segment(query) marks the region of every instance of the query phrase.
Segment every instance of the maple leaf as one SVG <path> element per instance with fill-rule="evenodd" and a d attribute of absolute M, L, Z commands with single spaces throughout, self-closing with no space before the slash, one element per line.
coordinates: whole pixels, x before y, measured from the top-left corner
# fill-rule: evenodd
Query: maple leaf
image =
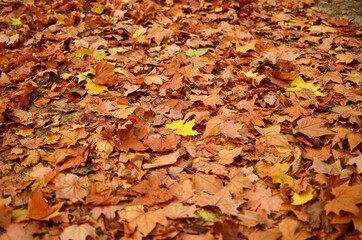
<path fill-rule="evenodd" d="M 40 187 L 38 187 L 29 195 L 28 214 L 29 218 L 36 220 L 48 220 L 57 216 L 60 214 L 59 211 L 63 204 L 63 202 L 60 202 L 53 206 L 49 208 L 49 207 L 43 195 Z"/>
<path fill-rule="evenodd" d="M 88 136 L 88 132 L 86 132 L 84 128 L 77 128 L 79 129 L 71 130 L 67 130 L 59 131 L 59 132 L 62 136 L 62 137 L 58 143 L 58 145 L 62 147 L 65 146 L 69 147 L 70 146 L 74 146 L 78 141 L 87 137 Z"/>
<path fill-rule="evenodd" d="M 225 121 L 224 123 L 220 123 L 220 129 L 221 133 L 225 135 L 227 137 L 233 138 L 233 139 L 237 138 L 241 138 L 242 136 L 238 130 L 240 130 L 243 126 L 243 125 L 239 123 L 235 123 L 232 121 Z"/>
<path fill-rule="evenodd" d="M 66 227 L 62 233 L 60 235 L 60 239 L 63 240 L 86 240 L 86 239 L 89 235 L 90 237 L 95 239 L 97 236 L 96 231 L 95 233 L 95 228 L 90 225 L 86 223 L 85 224 L 77 225 L 73 225 Z"/>
<path fill-rule="evenodd" d="M 300 77 L 295 78 L 290 84 L 293 88 L 287 88 L 287 91 L 291 91 L 296 92 L 294 91 L 299 91 L 303 88 L 307 89 L 313 92 L 317 96 L 323 96 L 325 95 L 317 90 L 320 88 L 319 84 L 314 85 L 314 84 L 306 82 L 305 82 L 303 78 L 299 76 Z"/>
<path fill-rule="evenodd" d="M 102 215 L 104 215 L 106 219 L 110 220 L 114 220 L 115 216 L 116 216 L 116 212 L 123 209 L 125 207 L 117 205 L 111 205 L 113 206 L 108 206 L 94 207 L 91 211 L 91 215 L 94 219 L 98 220 L 98 218 Z"/>
<path fill-rule="evenodd" d="M 125 210 L 118 211 L 118 214 L 121 221 L 127 221 L 132 232 L 138 227 L 138 228 L 143 236 L 145 237 L 155 228 L 157 223 L 167 227 L 168 223 L 168 222 L 164 215 L 164 212 L 160 209 L 147 211 L 146 213 L 144 210 L 144 206 L 142 205 L 137 205 L 135 206 L 127 206 Z"/>
<path fill-rule="evenodd" d="M 201 173 L 195 173 L 193 176 L 193 186 L 195 190 L 205 192 L 211 194 L 215 194 L 220 191 L 223 187 L 223 183 L 217 176 L 213 175 L 209 175 Z"/>
<path fill-rule="evenodd" d="M 300 194 L 295 193 L 292 197 L 293 201 L 292 205 L 302 205 L 306 203 L 312 199 L 313 199 L 315 192 L 313 188 L 309 185 L 308 184 L 307 190 L 303 192 Z"/>
<path fill-rule="evenodd" d="M 86 183 L 76 175 L 69 173 L 65 175 L 65 174 L 60 173 L 54 181 L 55 185 L 56 193 L 56 197 L 59 198 L 63 198 L 68 199 L 73 202 L 81 201 L 85 197 L 87 192 L 85 188 L 82 187 L 86 187 Z"/>
<path fill-rule="evenodd" d="M 335 133 L 322 126 L 327 122 L 326 120 L 310 117 L 305 117 L 297 122 L 298 125 L 296 129 L 300 132 L 312 138 L 314 137 L 318 137 L 326 135 L 334 135 Z"/>
<path fill-rule="evenodd" d="M 206 128 L 202 136 L 202 140 L 203 139 L 209 136 L 213 136 L 218 135 L 221 133 L 220 124 L 223 122 L 225 122 L 225 118 L 223 116 L 217 115 L 209 120 L 206 124 Z"/>
<path fill-rule="evenodd" d="M 270 168 L 269 175 L 272 179 L 273 183 L 283 183 L 287 184 L 291 183 L 295 180 L 290 176 L 285 174 L 287 173 L 292 164 L 293 163 L 285 163 L 279 164 L 281 163 L 276 163 L 275 165 Z"/>
<path fill-rule="evenodd" d="M 225 149 L 223 149 L 220 151 L 219 152 L 220 159 L 217 161 L 221 164 L 225 165 L 230 164 L 234 162 L 234 158 L 240 155 L 242 151 L 242 148 L 235 148 L 231 150 Z"/>
<path fill-rule="evenodd" d="M 192 136 L 199 135 L 199 133 L 197 131 L 193 130 L 192 129 L 195 124 L 195 120 L 194 119 L 184 124 L 182 120 L 173 121 L 172 124 L 166 124 L 166 128 L 173 129 L 175 134 L 181 135 L 184 136 Z"/>
<path fill-rule="evenodd" d="M 230 182 L 228 186 L 231 194 L 236 195 L 242 193 L 245 187 L 246 188 L 251 189 L 253 185 L 251 180 L 250 178 L 250 174 L 249 176 L 245 176 L 245 170 L 241 169 L 237 168 L 239 169 L 232 169 L 229 174 Z"/>
<path fill-rule="evenodd" d="M 143 141 L 146 145 L 150 147 L 153 151 L 158 152 L 166 152 L 172 150 L 174 150 L 179 143 L 180 141 L 180 137 L 173 134 L 167 135 L 166 137 L 162 137 L 162 136 L 158 134 L 153 134 L 155 135 L 150 135 L 147 140 Z"/>
<path fill-rule="evenodd" d="M 168 189 L 159 187 L 161 186 L 160 178 L 156 176 L 150 176 L 148 180 L 143 180 L 139 183 L 131 188 L 131 190 L 141 194 L 143 194 L 143 196 L 138 197 L 134 199 L 131 205 L 138 205 L 141 203 L 144 205 L 152 206 L 153 204 L 158 203 L 166 202 L 174 198 L 174 197 L 173 193 Z M 175 151 L 174 155 L 180 153 L 176 152 Z"/>
<path fill-rule="evenodd" d="M 271 189 L 270 188 L 266 188 L 260 187 L 254 192 L 250 191 L 246 193 L 246 197 L 249 201 L 247 203 L 251 208 L 252 209 L 259 209 L 257 208 L 264 210 L 269 214 L 275 211 L 279 211 L 283 202 L 283 200 L 277 195 L 272 195 Z"/>
<path fill-rule="evenodd" d="M 107 86 L 100 85 L 96 84 L 95 83 L 91 81 L 91 82 L 86 83 L 85 88 L 92 91 L 99 93 L 101 93 L 105 91 L 109 91 L 108 90 Z"/>
<path fill-rule="evenodd" d="M 214 195 L 206 194 L 208 193 L 203 193 L 198 197 L 197 198 L 196 204 L 203 207 L 204 206 L 215 206 L 217 207 L 224 213 L 235 215 L 239 214 L 238 213 L 237 207 L 243 202 L 237 202 L 233 200 L 228 187 L 224 187 Z"/>
<path fill-rule="evenodd" d="M 195 213 L 197 209 L 195 205 L 190 206 L 186 206 L 184 205 L 180 202 L 173 202 L 163 209 L 164 211 L 164 215 L 169 218 L 173 219 L 188 218 L 196 218 L 198 217 Z"/>
<path fill-rule="evenodd" d="M 170 154 L 166 155 L 159 156 L 151 163 L 149 163 L 143 164 L 142 168 L 144 169 L 148 169 L 158 167 L 170 165 L 176 163 L 179 156 L 180 156 L 180 153 L 177 149 L 176 151 Z"/>
<path fill-rule="evenodd" d="M 299 222 L 290 218 L 284 218 L 279 224 L 279 229 L 283 236 L 283 239 L 294 240 L 304 240 L 311 237 L 311 234 L 305 229 L 301 226 Z"/>
<path fill-rule="evenodd" d="M 325 208 L 327 214 L 331 212 L 338 214 L 336 215 L 340 215 L 340 211 L 350 212 L 356 216 L 360 215 L 359 210 L 359 208 L 355 205 L 362 203 L 362 186 L 359 184 L 351 186 L 349 186 L 349 182 L 348 181 L 335 188 L 332 188 L 332 193 L 335 197 L 335 198 L 327 202 L 324 208 Z"/>
<path fill-rule="evenodd" d="M 0 235 L 0 239 L 5 240 L 32 240 L 34 239 L 33 234 L 37 232 L 38 230 L 36 226 L 32 224 L 29 224 L 22 223 L 18 224 L 12 224 L 7 227 L 6 230 L 5 234 Z"/>

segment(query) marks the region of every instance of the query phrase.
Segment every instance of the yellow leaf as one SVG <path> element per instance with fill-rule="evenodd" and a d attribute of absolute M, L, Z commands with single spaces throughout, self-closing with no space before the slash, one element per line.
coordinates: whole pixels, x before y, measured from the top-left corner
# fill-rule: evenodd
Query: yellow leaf
<path fill-rule="evenodd" d="M 182 120 L 173 121 L 172 124 L 166 124 L 166 128 L 174 129 L 174 133 L 179 135 L 186 136 L 194 136 L 200 134 L 196 131 L 192 130 L 192 129 L 195 124 L 195 119 L 184 124 Z"/>
<path fill-rule="evenodd" d="M 224 10 L 223 9 L 222 7 L 219 7 L 215 9 L 210 11 L 210 13 L 216 12 L 220 12 Z"/>
<path fill-rule="evenodd" d="M 287 163 L 279 164 L 281 163 L 276 163 L 275 165 L 270 168 L 269 176 L 272 178 L 273 183 L 280 183 L 285 182 L 283 183 L 288 184 L 294 182 L 294 179 L 290 176 L 285 174 L 287 173 L 292 164 L 291 163 Z"/>
<path fill-rule="evenodd" d="M 257 71 L 256 73 L 254 73 L 251 71 L 246 72 L 242 71 L 241 71 L 245 76 L 250 77 L 257 77 L 258 75 Z"/>
<path fill-rule="evenodd" d="M 240 45 L 237 41 L 236 46 L 236 48 L 235 46 L 236 51 L 243 53 L 245 53 L 250 50 L 254 50 L 255 52 L 255 46 L 256 42 L 255 41 L 251 41 L 245 45 L 241 46 Z"/>
<path fill-rule="evenodd" d="M 103 12 L 104 8 L 101 6 L 93 6 L 91 9 L 92 12 L 97 14 L 101 14 Z"/>
<path fill-rule="evenodd" d="M 34 129 L 30 128 L 20 128 L 22 129 L 18 129 L 18 132 L 17 130 L 16 135 L 20 135 L 24 137 L 30 136 L 33 135 Z"/>
<path fill-rule="evenodd" d="M 275 147 L 279 153 L 284 153 L 289 152 L 292 150 L 290 148 L 282 146 L 275 146 Z"/>
<path fill-rule="evenodd" d="M 98 85 L 92 82 L 88 82 L 85 86 L 85 88 L 93 91 L 96 92 L 100 93 L 104 91 L 108 91 L 108 88 L 106 86 Z"/>
<path fill-rule="evenodd" d="M 285 90 L 290 91 L 296 92 L 294 91 L 300 91 L 302 87 L 303 88 L 311 90 L 317 96 L 323 96 L 325 95 L 317 90 L 320 88 L 320 85 L 318 84 L 315 85 L 311 83 L 305 82 L 302 77 L 298 76 L 300 77 L 295 78 L 290 84 L 293 88 L 288 88 Z"/>
<path fill-rule="evenodd" d="M 292 206 L 293 205 L 302 205 L 306 203 L 312 199 L 313 199 L 314 193 L 314 189 L 309 185 L 305 191 L 300 194 L 295 193 L 292 198 L 293 200 Z"/>

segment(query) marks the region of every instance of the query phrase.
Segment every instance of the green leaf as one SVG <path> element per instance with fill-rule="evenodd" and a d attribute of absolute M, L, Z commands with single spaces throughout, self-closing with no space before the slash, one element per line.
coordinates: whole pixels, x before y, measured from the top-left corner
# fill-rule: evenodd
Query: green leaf
<path fill-rule="evenodd" d="M 187 50 L 185 50 L 185 54 L 190 57 L 199 56 L 205 54 L 208 50 L 207 48 L 203 48 L 196 50 L 191 48 Z"/>
<path fill-rule="evenodd" d="M 138 35 L 139 29 L 138 29 L 133 33 L 132 38 L 135 39 L 139 36 Z"/>
<path fill-rule="evenodd" d="M 198 215 L 206 221 L 212 223 L 214 223 L 217 219 L 216 215 L 214 213 L 207 211 L 203 209 L 198 209 L 200 210 L 197 210 Z"/>
<path fill-rule="evenodd" d="M 77 76 L 78 80 L 78 84 L 79 83 L 83 81 L 91 82 L 91 80 L 88 76 L 88 74 L 90 74 L 94 75 L 94 72 L 90 71 L 85 71 L 87 72 L 84 72 L 80 74 Z"/>
<path fill-rule="evenodd" d="M 20 17 L 18 18 L 11 18 L 11 22 L 12 20 L 11 24 L 15 26 L 19 25 L 23 25 L 22 24 Z"/>
<path fill-rule="evenodd" d="M 101 60 L 107 56 L 107 53 L 96 53 L 95 55 L 94 53 L 94 58 L 96 63 L 100 62 Z"/>
<path fill-rule="evenodd" d="M 110 54 L 114 54 L 119 52 L 123 53 L 128 51 L 124 48 L 122 47 L 116 47 L 114 48 L 110 48 L 107 50 Z"/>
<path fill-rule="evenodd" d="M 75 56 L 81 58 L 85 55 L 92 55 L 92 54 L 94 50 L 95 49 L 77 49 L 75 52 Z"/>

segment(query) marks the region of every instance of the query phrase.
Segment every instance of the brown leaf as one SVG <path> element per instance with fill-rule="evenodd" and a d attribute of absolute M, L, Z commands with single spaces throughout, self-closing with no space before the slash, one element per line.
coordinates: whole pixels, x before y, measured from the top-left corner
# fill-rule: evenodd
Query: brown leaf
<path fill-rule="evenodd" d="M 103 60 L 102 61 L 98 63 L 95 69 L 96 70 L 96 74 L 94 79 L 91 81 L 94 83 L 100 85 L 112 86 L 117 84 L 122 81 L 114 71 L 115 68 L 114 65 L 107 63 L 107 61 Z"/>
<path fill-rule="evenodd" d="M 73 174 L 69 173 L 65 175 L 65 174 L 60 173 L 54 180 L 56 195 L 57 198 L 63 198 L 68 199 L 73 202 L 81 201 L 85 197 L 87 192 L 85 188 L 86 186 L 86 182 L 77 176 Z"/>
<path fill-rule="evenodd" d="M 34 239 L 33 234 L 39 230 L 32 224 L 28 224 L 22 223 L 20 224 L 12 224 L 7 227 L 6 232 L 6 233 L 1 235 L 0 238 L 3 240 L 32 240 Z"/>
<path fill-rule="evenodd" d="M 303 151 L 303 158 L 312 160 L 316 160 L 325 161 L 329 159 L 332 155 L 331 154 L 331 146 L 329 145 L 318 149 L 307 147 L 305 147 L 305 151 Z"/>
<path fill-rule="evenodd" d="M 162 137 L 162 136 L 158 134 L 153 134 L 155 135 L 151 135 L 144 141 L 142 141 L 154 151 L 157 152 L 165 152 L 176 149 L 176 147 L 180 141 L 181 138 L 178 136 L 174 134 L 170 134 L 165 137 Z"/>
<path fill-rule="evenodd" d="M 121 221 L 127 221 L 132 232 L 138 227 L 138 228 L 144 237 L 145 237 L 155 228 L 157 223 L 167 227 L 168 223 L 168 222 L 164 215 L 164 212 L 160 209 L 147 211 L 146 213 L 144 210 L 144 206 L 142 205 L 138 205 L 134 206 L 127 206 L 126 209 L 118 212 Z"/>
<path fill-rule="evenodd" d="M 177 162 L 178 157 L 180 156 L 180 153 L 177 149 L 176 151 L 170 154 L 166 155 L 158 156 L 153 163 L 146 163 L 142 165 L 143 170 L 144 169 L 147 169 L 171 165 Z"/>
<path fill-rule="evenodd" d="M 290 218 L 284 218 L 279 224 L 279 229 L 282 234 L 283 238 L 281 239 L 286 240 L 304 240 L 311 237 L 311 234 L 306 229 L 302 228 L 302 225 L 297 221 Z"/>
<path fill-rule="evenodd" d="M 190 218 L 195 218 L 199 217 L 195 214 L 196 209 L 197 210 L 195 205 L 190 206 L 186 206 L 179 202 L 173 202 L 163 209 L 164 211 L 164 215 L 169 218 L 173 219 Z"/>
<path fill-rule="evenodd" d="M 230 193 L 234 195 L 237 195 L 242 193 L 245 187 L 246 188 L 251 189 L 253 185 L 251 181 L 248 177 L 246 177 L 244 172 L 243 170 L 239 168 L 234 168 L 236 169 L 232 169 L 229 174 L 230 181 L 229 185 Z"/>
<path fill-rule="evenodd" d="M 325 208 L 327 214 L 331 212 L 333 212 L 338 215 L 340 215 L 340 211 L 343 211 L 351 213 L 358 217 L 359 213 L 359 208 L 355 205 L 362 203 L 362 185 L 358 184 L 357 185 L 349 186 L 349 182 L 346 182 L 338 187 L 332 188 L 332 193 L 335 197 L 334 199 L 327 202 L 324 208 Z"/>
<path fill-rule="evenodd" d="M 227 165 L 232 163 L 234 162 L 234 158 L 240 155 L 242 151 L 242 148 L 235 148 L 231 150 L 225 149 L 221 149 L 223 150 L 219 151 L 219 155 L 220 159 L 219 158 L 218 162 L 223 165 Z"/>
<path fill-rule="evenodd" d="M 220 123 L 220 129 L 221 133 L 225 135 L 227 137 L 229 137 L 233 139 L 238 138 L 242 137 L 241 136 L 240 132 L 238 130 L 242 128 L 242 125 L 237 123 L 235 123 L 232 121 L 226 121 L 222 123 Z"/>
<path fill-rule="evenodd" d="M 91 211 L 91 215 L 94 219 L 98 220 L 98 218 L 102 215 L 104 215 L 105 218 L 109 220 L 114 220 L 114 219 L 116 216 L 116 212 L 123 209 L 125 207 L 118 205 L 112 205 L 110 206 L 106 206 L 94 207 Z"/>
<path fill-rule="evenodd" d="M 204 206 L 215 206 L 219 208 L 222 212 L 228 214 L 237 215 L 238 213 L 237 207 L 243 202 L 237 202 L 233 200 L 228 187 L 224 187 L 219 191 L 216 194 L 212 195 L 205 193 L 201 194 L 197 199 L 196 204 L 203 207 Z"/>
<path fill-rule="evenodd" d="M 246 197 L 249 201 L 247 203 L 250 208 L 255 210 L 259 208 L 260 209 L 264 210 L 269 214 L 272 212 L 279 211 L 283 202 L 283 200 L 277 195 L 272 195 L 271 188 L 266 188 L 260 187 L 255 191 L 250 191 L 246 193 Z"/>
<path fill-rule="evenodd" d="M 203 139 L 209 136 L 213 136 L 218 135 L 221 133 L 220 124 L 225 121 L 223 116 L 217 115 L 209 120 L 206 124 L 206 128 L 202 136 L 202 140 Z"/>
<path fill-rule="evenodd" d="M 316 137 L 318 137 L 326 135 L 334 135 L 335 133 L 322 126 L 327 122 L 326 120 L 310 117 L 305 117 L 297 122 L 298 125 L 296 129 L 300 132 L 306 135 L 311 138 Z"/>
<path fill-rule="evenodd" d="M 211 194 L 215 194 L 220 191 L 223 187 L 223 183 L 222 182 L 217 176 L 213 175 L 209 175 L 201 173 L 195 173 L 193 176 L 193 185 L 195 190 L 198 191 L 205 192 Z"/>
<path fill-rule="evenodd" d="M 7 199 L 1 202 L 0 203 L 0 227 L 4 229 L 6 229 L 11 223 L 12 212 L 12 208 L 8 206 L 11 200 L 12 199 L 8 198 Z"/>
<path fill-rule="evenodd" d="M 67 147 L 74 146 L 78 141 L 87 137 L 88 136 L 88 132 L 86 132 L 84 128 L 77 128 L 79 129 L 71 130 L 64 130 L 59 132 L 62 136 L 62 137 L 58 143 L 59 146 L 62 147 Z"/>
<path fill-rule="evenodd" d="M 85 224 L 77 225 L 73 225 L 66 227 L 60 236 L 60 239 L 63 240 L 86 240 L 86 239 L 89 235 L 90 237 L 95 239 L 97 236 L 95 229 L 95 228 L 90 225 L 86 223 Z"/>

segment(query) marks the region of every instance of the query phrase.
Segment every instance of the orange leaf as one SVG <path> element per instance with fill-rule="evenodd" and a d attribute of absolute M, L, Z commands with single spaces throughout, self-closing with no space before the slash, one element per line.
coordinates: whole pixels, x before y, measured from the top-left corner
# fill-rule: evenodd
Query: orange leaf
<path fill-rule="evenodd" d="M 349 186 L 349 182 L 348 181 L 338 187 L 332 188 L 332 193 L 335 197 L 335 199 L 328 201 L 326 205 L 325 206 L 326 213 L 328 213 L 333 212 L 340 216 L 340 211 L 350 212 L 356 216 L 360 215 L 359 208 L 355 205 L 362 203 L 362 185 L 358 184 L 353 186 Z"/>
<path fill-rule="evenodd" d="M 28 214 L 29 218 L 36 220 L 47 220 L 52 218 L 60 214 L 58 211 L 59 211 L 63 204 L 62 202 L 59 203 L 50 208 L 49 207 L 46 200 L 44 198 L 40 187 L 38 187 L 30 194 L 29 198 L 28 209 Z"/>

